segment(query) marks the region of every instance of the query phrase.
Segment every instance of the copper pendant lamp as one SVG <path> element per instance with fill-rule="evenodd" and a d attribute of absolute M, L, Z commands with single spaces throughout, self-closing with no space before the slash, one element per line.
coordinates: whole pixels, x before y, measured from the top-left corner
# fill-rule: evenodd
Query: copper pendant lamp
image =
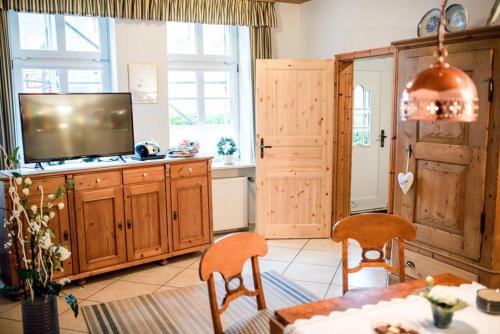
<path fill-rule="evenodd" d="M 446 62 L 447 52 L 443 44 L 444 39 L 445 21 L 445 9 L 447 0 L 441 0 L 441 16 L 438 34 L 438 48 L 435 52 L 437 62 L 427 69 L 417 74 L 417 76 L 407 84 L 406 89 L 403 93 L 401 101 L 401 120 L 432 121 L 443 120 L 457 122 L 472 122 L 477 120 L 479 107 L 477 90 L 475 85 L 471 78 L 465 73 L 459 69 L 451 66 Z"/>

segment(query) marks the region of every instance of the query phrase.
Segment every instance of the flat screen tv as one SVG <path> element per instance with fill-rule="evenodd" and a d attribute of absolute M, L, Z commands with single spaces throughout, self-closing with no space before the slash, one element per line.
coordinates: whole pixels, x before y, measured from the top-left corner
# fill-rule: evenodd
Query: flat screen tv
<path fill-rule="evenodd" d="M 98 157 L 134 154 L 133 119 L 131 97 L 131 93 L 80 93 L 58 94 L 35 94 L 19 93 L 24 156 L 25 163 L 33 163 L 73 159 L 88 157 Z"/>

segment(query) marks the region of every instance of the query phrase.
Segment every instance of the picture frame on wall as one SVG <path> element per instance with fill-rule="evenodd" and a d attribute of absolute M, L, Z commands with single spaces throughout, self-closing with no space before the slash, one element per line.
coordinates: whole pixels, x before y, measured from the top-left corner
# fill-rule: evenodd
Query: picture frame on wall
<path fill-rule="evenodd" d="M 157 66 L 154 64 L 128 64 L 128 68 L 129 90 L 132 95 L 132 103 L 137 104 L 153 104 L 158 103 L 157 73 Z"/>

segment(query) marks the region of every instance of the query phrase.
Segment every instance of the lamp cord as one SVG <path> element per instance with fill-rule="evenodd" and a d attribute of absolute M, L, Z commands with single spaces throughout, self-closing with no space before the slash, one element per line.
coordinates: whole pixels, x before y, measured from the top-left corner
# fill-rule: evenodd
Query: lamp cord
<path fill-rule="evenodd" d="M 438 60 L 440 63 L 444 63 L 447 55 L 447 51 L 444 47 L 444 38 L 446 21 L 445 10 L 447 4 L 447 0 L 441 0 L 441 10 L 440 19 L 437 37 L 438 43 Z"/>

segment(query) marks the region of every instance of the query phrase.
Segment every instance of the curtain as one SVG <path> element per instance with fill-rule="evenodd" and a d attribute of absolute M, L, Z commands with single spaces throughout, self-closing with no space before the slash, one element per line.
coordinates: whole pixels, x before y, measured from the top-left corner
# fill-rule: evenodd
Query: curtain
<path fill-rule="evenodd" d="M 7 11 L 1 9 L 1 3 L 0 5 L 0 132 L 0 144 L 5 148 L 7 152 L 11 152 L 15 145 L 14 120 L 12 77 L 10 62 L 10 53 L 8 33 L 7 15 Z M 0 159 L 0 168 L 3 168 L 3 159 Z"/>
<path fill-rule="evenodd" d="M 273 2 L 267 1 L 245 0 L 115 0 L 0 0 L 0 8 L 9 10 L 56 14 L 71 14 L 87 16 L 100 16 L 131 19 L 173 21 L 213 24 L 252 26 L 265 26 L 276 27 L 277 21 Z"/>

